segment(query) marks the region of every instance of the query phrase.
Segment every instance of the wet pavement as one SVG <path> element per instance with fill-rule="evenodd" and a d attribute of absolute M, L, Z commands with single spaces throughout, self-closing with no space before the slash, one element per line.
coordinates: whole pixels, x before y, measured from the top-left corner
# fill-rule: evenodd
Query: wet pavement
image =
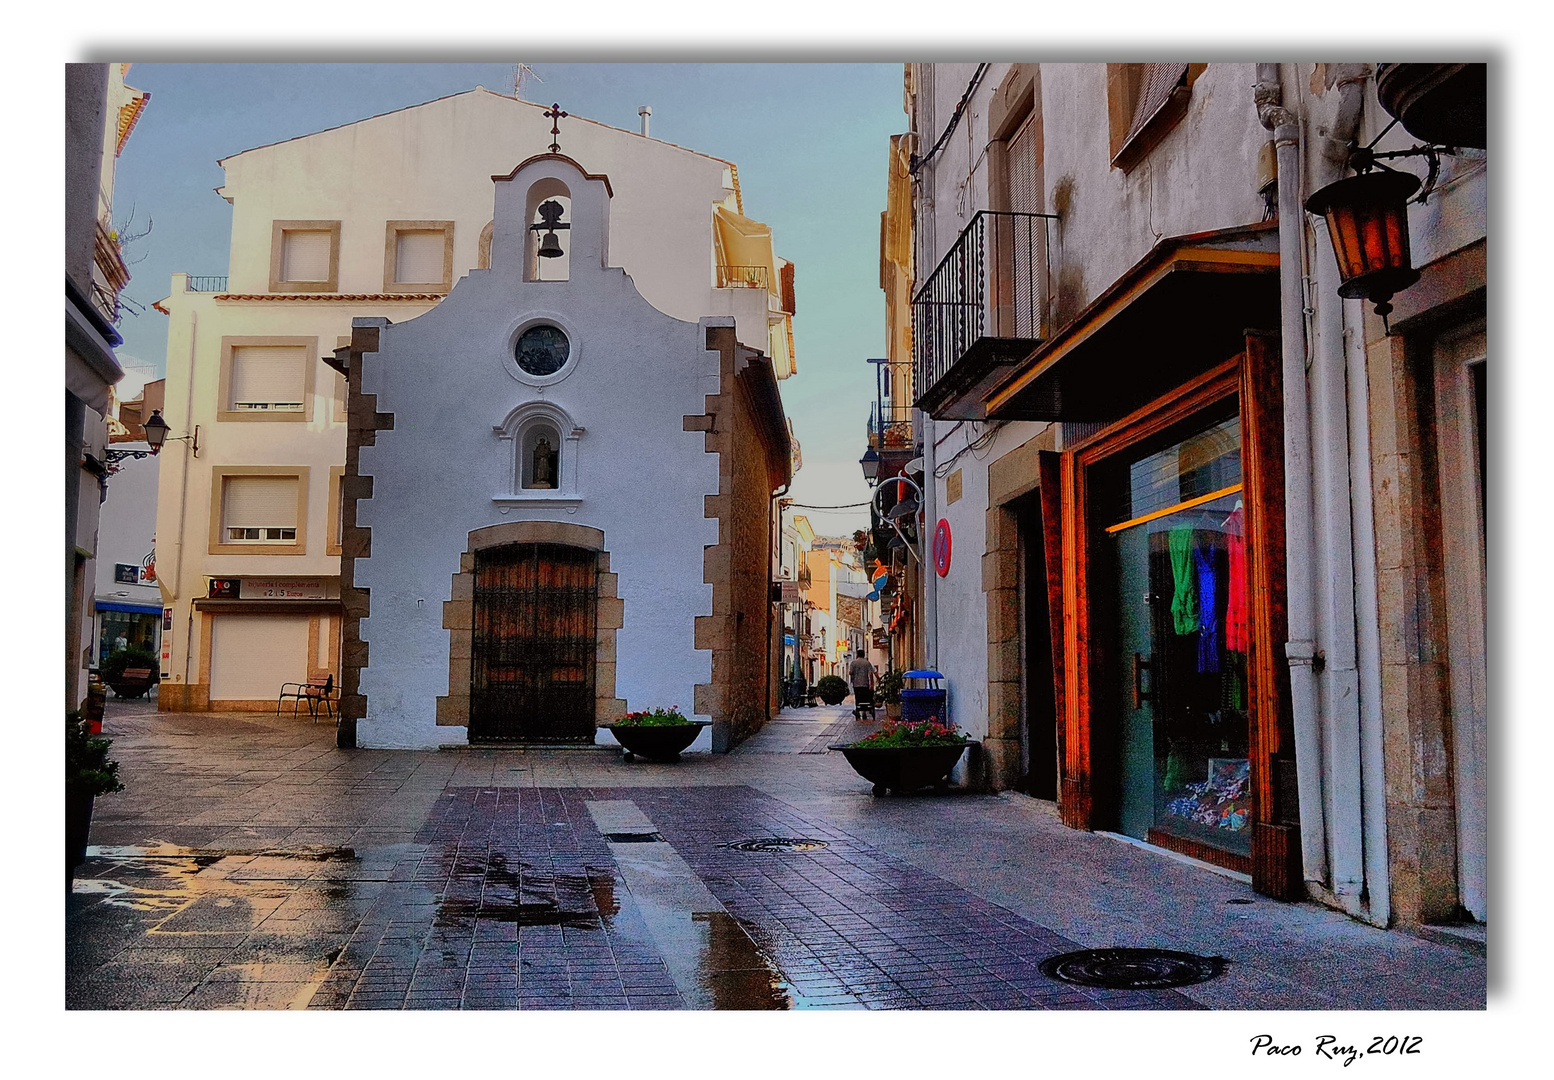
<path fill-rule="evenodd" d="M 1312 904 L 1277 904 L 1234 876 L 1059 825 L 1049 805 L 1019 795 L 949 794 L 877 799 L 829 745 L 868 729 L 839 708 L 794 709 L 730 755 L 688 754 L 679 764 L 625 763 L 616 749 L 526 751 L 461 747 L 429 752 L 337 750 L 329 725 L 262 715 L 156 714 L 145 702 L 110 703 L 106 726 L 128 790 L 98 800 L 88 857 L 67 900 L 66 1006 L 73 1009 L 185 1009 L 962 1010 L 1483 1009 L 1486 1000 L 1483 951 L 1365 926 Z M 1227 958 L 1223 976 L 1177 989 L 1111 990 L 1074 985 L 1042 974 L 1041 961 L 1081 948 L 1156 947 Z"/>

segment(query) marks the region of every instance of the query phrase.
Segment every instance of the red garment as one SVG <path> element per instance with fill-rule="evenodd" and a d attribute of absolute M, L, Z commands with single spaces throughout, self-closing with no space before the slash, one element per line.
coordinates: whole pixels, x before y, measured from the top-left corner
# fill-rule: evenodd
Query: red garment
<path fill-rule="evenodd" d="M 1225 649 L 1247 653 L 1249 641 L 1246 553 L 1243 531 L 1244 512 L 1239 507 L 1226 521 L 1228 554 L 1227 609 L 1225 624 Z"/>

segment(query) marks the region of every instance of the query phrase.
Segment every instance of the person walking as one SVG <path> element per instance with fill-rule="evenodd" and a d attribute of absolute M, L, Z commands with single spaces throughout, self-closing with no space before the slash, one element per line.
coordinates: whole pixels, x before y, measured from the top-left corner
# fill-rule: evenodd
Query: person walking
<path fill-rule="evenodd" d="M 872 720 L 874 705 L 873 691 L 876 677 L 875 667 L 867 660 L 864 650 L 858 650 L 855 657 L 849 665 L 849 681 L 853 689 L 855 704 L 855 718 L 862 720 L 866 710 Z"/>

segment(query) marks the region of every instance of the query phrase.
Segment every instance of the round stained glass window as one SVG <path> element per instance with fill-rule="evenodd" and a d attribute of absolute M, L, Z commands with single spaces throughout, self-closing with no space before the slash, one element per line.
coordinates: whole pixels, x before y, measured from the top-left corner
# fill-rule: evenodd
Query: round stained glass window
<path fill-rule="evenodd" d="M 552 375 L 561 370 L 568 360 L 570 349 L 568 338 L 560 328 L 550 325 L 536 325 L 526 330 L 519 336 L 515 350 L 516 361 L 520 369 L 528 375 L 539 377 Z"/>

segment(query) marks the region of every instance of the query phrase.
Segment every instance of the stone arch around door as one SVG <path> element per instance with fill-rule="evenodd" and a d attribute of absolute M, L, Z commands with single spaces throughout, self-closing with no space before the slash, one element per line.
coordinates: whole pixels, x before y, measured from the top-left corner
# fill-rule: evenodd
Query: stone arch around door
<path fill-rule="evenodd" d="M 599 562 L 596 628 L 595 679 L 596 723 L 606 724 L 628 711 L 626 701 L 616 697 L 616 635 L 624 621 L 624 601 L 618 597 L 618 575 L 609 571 L 609 552 L 605 549 L 603 531 L 571 523 L 544 521 L 517 521 L 480 528 L 469 533 L 466 549 L 460 556 L 460 571 L 452 576 L 450 600 L 443 602 L 443 628 L 450 630 L 449 693 L 437 698 L 436 721 L 439 726 L 469 726 L 471 702 L 470 693 L 473 652 L 475 555 L 483 550 L 517 544 L 556 544 L 596 551 Z"/>

